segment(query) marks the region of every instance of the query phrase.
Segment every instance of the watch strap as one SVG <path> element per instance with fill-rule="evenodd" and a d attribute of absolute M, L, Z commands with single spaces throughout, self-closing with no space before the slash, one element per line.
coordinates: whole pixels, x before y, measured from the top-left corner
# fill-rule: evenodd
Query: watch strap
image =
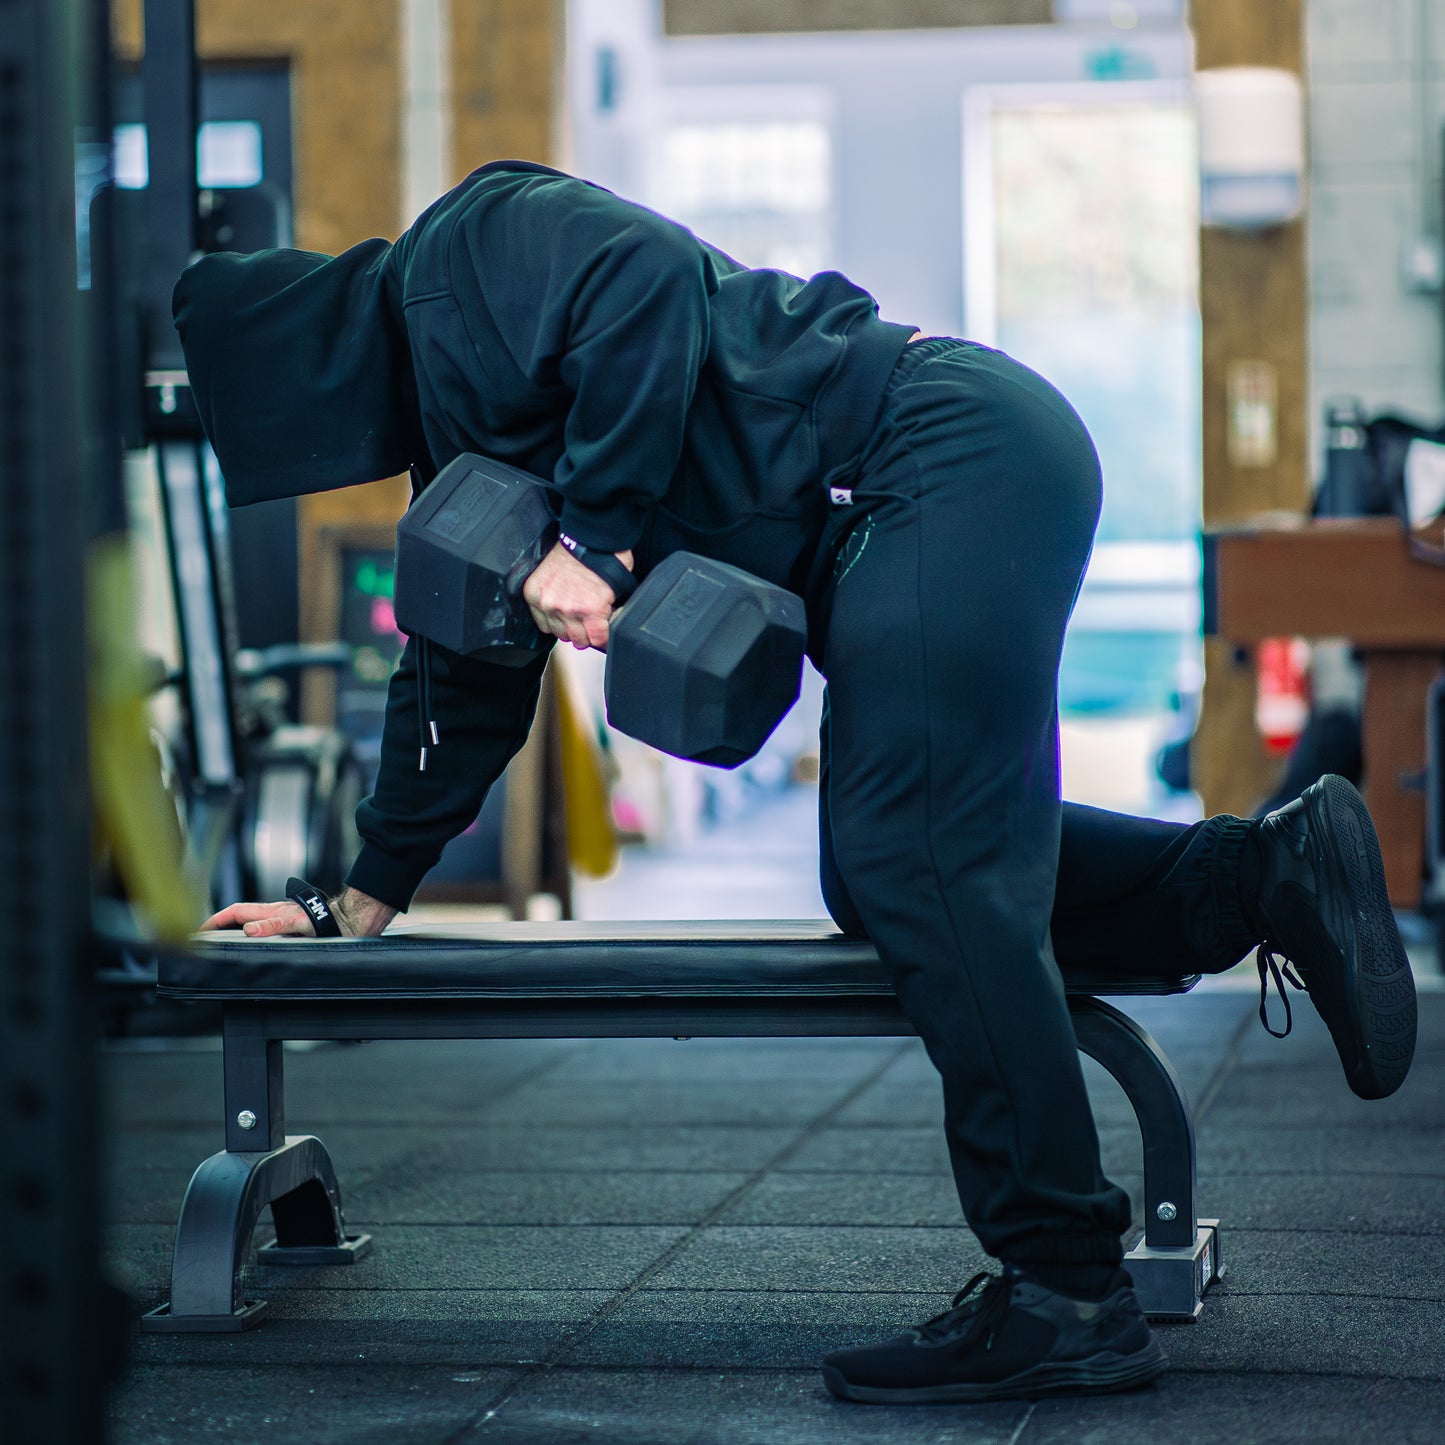
<path fill-rule="evenodd" d="M 637 578 L 618 559 L 614 554 L 598 549 L 588 548 L 566 533 L 560 533 L 558 539 L 562 546 L 575 558 L 609 585 L 614 593 L 615 605 L 620 606 L 635 590 L 638 584 Z"/>
<path fill-rule="evenodd" d="M 322 892 L 313 885 L 295 876 L 288 878 L 286 885 L 286 897 L 303 908 L 311 920 L 318 938 L 341 937 L 342 931 L 339 922 Z"/>

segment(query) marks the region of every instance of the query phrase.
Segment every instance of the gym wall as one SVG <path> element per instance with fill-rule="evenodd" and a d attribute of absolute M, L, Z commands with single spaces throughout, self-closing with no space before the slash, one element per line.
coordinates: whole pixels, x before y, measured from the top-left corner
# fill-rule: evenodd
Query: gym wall
<path fill-rule="evenodd" d="M 1335 395 L 1358 396 L 1369 410 L 1402 410 L 1432 422 L 1445 413 L 1439 272 L 1441 241 L 1441 135 L 1445 120 L 1445 8 L 1436 0 L 1310 0 L 1306 7 L 1306 59 L 1310 109 L 1310 210 L 1309 233 L 1313 459 L 1321 456 L 1319 433 L 1324 401 Z"/>
<path fill-rule="evenodd" d="M 478 165 L 505 156 L 554 161 L 560 114 L 563 0 L 196 0 L 198 49 L 205 64 L 286 63 L 292 77 L 295 245 L 332 254 L 371 236 L 395 237 L 409 222 L 408 166 L 436 158 L 408 155 L 409 137 L 438 145 L 446 160 L 436 190 L 454 182 Z M 403 478 L 303 499 L 299 514 L 302 635 L 321 640 L 326 599 L 316 595 L 320 533 L 327 529 L 393 525 L 404 509 L 409 491 Z M 118 55 L 138 59 L 142 45 L 143 0 L 114 0 L 112 13 Z M 331 693 L 323 679 L 311 679 L 302 710 L 314 721 L 326 721 Z M 425 28 L 432 35 L 433 54 L 419 54 L 416 37 Z M 421 111 L 423 125 L 408 132 Z"/>

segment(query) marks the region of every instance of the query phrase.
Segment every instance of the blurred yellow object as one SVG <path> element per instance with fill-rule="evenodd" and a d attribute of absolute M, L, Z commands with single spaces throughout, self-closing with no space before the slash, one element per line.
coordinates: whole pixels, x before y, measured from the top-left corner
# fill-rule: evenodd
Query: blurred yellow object
<path fill-rule="evenodd" d="M 107 846 L 128 897 L 140 920 L 164 941 L 185 939 L 207 911 L 204 889 L 187 862 L 175 808 L 162 783 L 160 762 L 151 736 L 146 702 L 152 675 L 137 645 L 135 583 L 129 541 L 123 534 L 99 538 L 91 547 L 87 568 L 87 596 L 89 741 L 92 791 L 100 840 Z"/>
<path fill-rule="evenodd" d="M 582 712 L 573 695 L 565 667 L 555 667 L 558 728 L 566 816 L 569 864 L 580 873 L 602 879 L 616 868 L 619 858 L 619 847 L 597 745 L 584 726 Z"/>

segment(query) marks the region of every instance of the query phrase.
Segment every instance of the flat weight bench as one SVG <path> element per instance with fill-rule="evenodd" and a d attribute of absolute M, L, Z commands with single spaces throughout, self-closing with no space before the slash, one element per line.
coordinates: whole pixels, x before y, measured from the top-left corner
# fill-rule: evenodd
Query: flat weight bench
<path fill-rule="evenodd" d="M 240 1331 L 257 1322 L 267 1304 L 243 1298 L 241 1277 L 259 1215 L 270 1205 L 276 1239 L 257 1254 L 268 1265 L 350 1265 L 368 1248 L 370 1236 L 347 1234 L 335 1171 L 323 1142 L 311 1135 L 285 1135 L 282 1040 L 910 1035 L 873 946 L 812 921 L 802 923 L 498 924 L 467 930 L 403 928 L 379 939 L 253 941 L 225 934 L 160 960 L 159 993 L 164 997 L 223 1006 L 225 1150 L 200 1163 L 187 1190 L 177 1226 L 169 1302 L 143 1317 L 142 1329 L 173 1332 Z M 1198 975 L 1151 981 L 1081 973 L 1065 978 L 1078 1046 L 1117 1079 L 1137 1115 L 1143 1142 L 1145 1231 L 1126 1257 L 1145 1311 L 1155 1319 L 1194 1320 L 1208 1285 L 1224 1272 L 1215 1221 L 1195 1217 L 1195 1138 L 1188 1101 L 1168 1059 L 1143 1027 L 1095 995 L 1161 995 L 1189 991 Z"/>

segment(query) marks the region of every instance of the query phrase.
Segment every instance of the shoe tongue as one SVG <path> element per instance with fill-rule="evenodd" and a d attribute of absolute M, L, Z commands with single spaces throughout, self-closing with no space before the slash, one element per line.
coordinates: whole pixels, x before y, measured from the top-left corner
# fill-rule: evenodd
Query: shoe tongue
<path fill-rule="evenodd" d="M 914 1332 L 921 1340 L 937 1339 L 961 1331 L 986 1313 L 995 1300 L 1001 1296 L 1006 1303 L 1012 1283 L 1006 1268 L 1004 1278 L 989 1276 L 978 1276 L 958 1294 L 952 1307 L 917 1327 Z"/>

